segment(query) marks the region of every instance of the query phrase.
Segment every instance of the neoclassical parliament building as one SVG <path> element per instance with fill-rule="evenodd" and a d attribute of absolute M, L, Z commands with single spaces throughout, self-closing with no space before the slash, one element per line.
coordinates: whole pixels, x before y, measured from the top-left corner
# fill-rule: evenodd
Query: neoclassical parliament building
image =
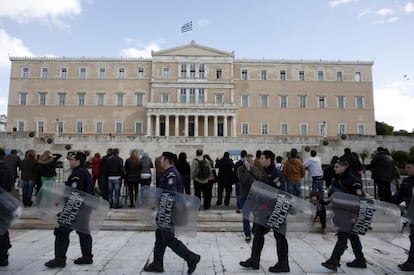
<path fill-rule="evenodd" d="M 372 71 L 373 62 L 369 61 L 257 59 L 236 58 L 234 53 L 208 47 L 192 41 L 184 46 L 152 52 L 152 58 L 26 57 L 10 57 L 11 65 L 7 131 L 34 132 L 37 136 L 116 135 L 162 137 L 254 137 L 263 136 L 276 137 L 285 136 L 336 137 L 343 134 L 375 135 Z"/>

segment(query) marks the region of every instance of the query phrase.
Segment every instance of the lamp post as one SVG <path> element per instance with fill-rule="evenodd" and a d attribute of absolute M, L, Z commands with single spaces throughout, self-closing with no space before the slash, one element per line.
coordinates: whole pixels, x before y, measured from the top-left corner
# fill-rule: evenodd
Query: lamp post
<path fill-rule="evenodd" d="M 56 126 L 55 130 L 56 130 L 55 136 L 58 137 L 59 135 L 59 120 L 60 119 L 56 118 L 56 123 L 55 128 Z"/>

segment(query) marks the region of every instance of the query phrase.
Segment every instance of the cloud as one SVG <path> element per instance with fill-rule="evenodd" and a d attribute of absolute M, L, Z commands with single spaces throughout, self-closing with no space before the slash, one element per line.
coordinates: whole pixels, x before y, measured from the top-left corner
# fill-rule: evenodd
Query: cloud
<path fill-rule="evenodd" d="M 376 11 L 376 15 L 377 14 L 381 16 L 387 16 L 395 14 L 393 13 L 395 12 L 391 9 L 380 9 Z"/>
<path fill-rule="evenodd" d="M 23 44 L 22 40 L 10 36 L 4 29 L 0 29 L 0 68 L 9 68 L 10 66 L 9 56 L 33 56 L 33 53 Z"/>
<path fill-rule="evenodd" d="M 136 47 L 131 47 L 123 49 L 120 51 L 120 55 L 126 57 L 141 57 L 146 58 L 151 57 L 151 51 L 159 51 L 161 48 L 159 44 L 159 42 L 155 41 L 149 42 L 148 44 L 144 44 L 132 38 L 128 37 L 127 36 L 124 40 L 128 43 L 126 44 L 132 44 L 138 46 Z"/>
<path fill-rule="evenodd" d="M 195 26 L 198 28 L 206 27 L 210 25 L 210 22 L 206 19 L 199 19 L 201 20 L 196 20 L 195 22 Z"/>
<path fill-rule="evenodd" d="M 378 20 L 373 22 L 373 24 L 380 24 L 391 23 L 396 21 L 400 19 L 397 17 L 393 17 L 385 20 Z"/>
<path fill-rule="evenodd" d="M 334 8 L 339 5 L 343 4 L 347 4 L 358 1 L 356 0 L 330 0 L 328 3 L 331 8 Z"/>
<path fill-rule="evenodd" d="M 0 18 L 4 17 L 22 23 L 27 23 L 38 20 L 46 22 L 57 28 L 66 30 L 70 29 L 68 25 L 61 20 L 62 18 L 75 16 L 81 14 L 81 0 L 38 0 L 34 1 L 30 0 L 14 0 L 10 1 L 0 1 Z"/>
<path fill-rule="evenodd" d="M 395 130 L 406 130 L 410 132 L 414 130 L 414 123 L 411 116 L 407 115 L 414 105 L 414 81 L 397 81 L 386 87 L 376 89 L 374 93 L 375 111 L 376 120 L 382 122 L 382 121 L 393 126 Z"/>
<path fill-rule="evenodd" d="M 410 2 L 408 2 L 404 7 L 403 9 L 404 13 L 413 13 L 414 11 L 414 3 Z"/>

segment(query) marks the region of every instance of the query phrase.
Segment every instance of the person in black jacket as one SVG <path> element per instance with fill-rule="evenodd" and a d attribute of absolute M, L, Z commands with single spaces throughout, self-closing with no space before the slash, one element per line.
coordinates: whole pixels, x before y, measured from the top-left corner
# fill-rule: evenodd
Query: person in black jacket
<path fill-rule="evenodd" d="M 123 207 L 120 203 L 120 195 L 122 180 L 124 177 L 124 170 L 123 159 L 119 157 L 119 149 L 114 147 L 112 154 L 105 162 L 104 171 L 105 169 L 108 179 L 108 202 L 110 203 L 110 207 L 115 209 Z"/>
<path fill-rule="evenodd" d="M 138 150 L 134 149 L 131 152 L 130 156 L 125 162 L 125 183 L 127 184 L 129 197 L 130 201 L 129 207 L 133 207 L 135 206 L 135 202 L 137 199 L 140 180 L 140 162 L 139 157 Z"/>
<path fill-rule="evenodd" d="M 86 156 L 83 152 L 74 152 L 70 158 L 70 163 L 73 170 L 66 183 L 66 185 L 79 190 L 93 195 L 93 189 L 92 176 L 85 166 Z M 55 241 L 55 258 L 45 263 L 45 266 L 49 268 L 65 267 L 66 263 L 66 255 L 70 240 L 69 236 L 73 229 L 61 225 L 54 229 Z M 82 256 L 74 261 L 74 263 L 80 265 L 93 263 L 92 246 L 92 239 L 91 235 L 78 231 L 75 232 L 79 235 L 79 238 Z"/>
<path fill-rule="evenodd" d="M 264 168 L 264 174 L 261 179 L 262 182 L 280 190 L 285 190 L 285 186 L 286 184 L 285 179 L 281 171 L 274 166 L 275 154 L 269 150 L 264 150 L 260 158 Z M 254 223 L 253 228 L 254 237 L 253 240 L 253 244 L 250 258 L 245 261 L 241 261 L 239 264 L 244 267 L 258 270 L 259 266 L 261 254 L 264 244 L 265 236 L 270 230 L 270 229 L 259 224 Z M 285 235 L 274 230 L 274 235 L 276 242 L 278 261 L 275 265 L 269 268 L 269 272 L 278 273 L 290 271 L 288 260 L 288 243 Z"/>
<path fill-rule="evenodd" d="M 187 194 L 191 194 L 191 189 L 190 170 L 190 165 L 187 160 L 187 156 L 185 152 L 181 152 L 178 157 L 177 163 L 175 164 L 176 168 L 180 174 L 182 179 L 182 188 L 186 195 Z"/>
<path fill-rule="evenodd" d="M 351 245 L 355 256 L 355 260 L 346 264 L 348 267 L 359 268 L 366 268 L 366 260 L 362 251 L 362 246 L 358 235 L 340 231 L 337 232 L 337 241 L 331 256 L 327 261 L 322 263 L 323 266 L 330 270 L 337 271 L 337 267 L 339 267 L 340 258 L 346 249 L 347 247 L 347 240 L 350 239 Z M 362 189 L 362 182 L 360 178 L 352 174 L 348 162 L 344 161 L 340 161 L 335 164 L 334 168 L 336 175 L 335 179 L 332 184 L 331 190 L 334 192 L 343 192 L 359 196 L 363 196 L 365 195 Z"/>
<path fill-rule="evenodd" d="M 229 158 L 229 152 L 225 152 L 220 160 L 216 161 L 215 167 L 219 169 L 217 178 L 218 186 L 217 202 L 215 204 L 219 206 L 222 205 L 223 191 L 225 191 L 224 205 L 229 206 L 232 189 L 233 182 L 234 178 L 234 165 L 233 161 Z"/>
<path fill-rule="evenodd" d="M 394 172 L 395 164 L 393 159 L 389 153 L 388 150 L 382 147 L 378 147 L 375 156 L 371 162 L 371 166 L 372 178 L 374 180 L 374 184 L 378 187 L 378 196 L 379 200 L 387 202 L 391 202 L 391 198 L 392 194 L 391 189 L 391 181 L 395 176 Z"/>
<path fill-rule="evenodd" d="M 408 209 L 413 201 L 414 176 L 414 158 L 408 160 L 405 165 L 405 168 L 407 173 L 407 177 L 403 181 L 399 190 L 392 198 L 393 202 L 398 205 L 404 201 L 407 208 Z M 398 265 L 399 268 L 404 271 L 414 271 L 414 221 L 411 219 L 410 228 L 410 233 L 409 237 L 410 243 L 410 247 L 407 260 L 403 263 Z"/>

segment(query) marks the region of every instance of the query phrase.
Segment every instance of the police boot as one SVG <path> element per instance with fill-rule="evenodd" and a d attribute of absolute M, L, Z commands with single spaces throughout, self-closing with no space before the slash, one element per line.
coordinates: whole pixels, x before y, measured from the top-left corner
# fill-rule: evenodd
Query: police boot
<path fill-rule="evenodd" d="M 290 272 L 290 269 L 288 264 L 284 264 L 278 263 L 277 264 L 271 267 L 269 267 L 269 272 L 274 273 L 281 273 Z"/>
<path fill-rule="evenodd" d="M 8 264 L 8 254 L 6 250 L 5 252 L 3 251 L 1 252 L 0 253 L 0 266 L 7 266 Z"/>
<path fill-rule="evenodd" d="M 49 261 L 44 264 L 46 267 L 51 268 L 62 268 L 66 266 L 66 256 L 63 260 L 63 258 L 56 258 Z"/>
<path fill-rule="evenodd" d="M 334 260 L 329 259 L 325 262 L 321 263 L 321 265 L 328 269 L 329 269 L 336 272 L 338 267 L 340 267 L 340 265 L 338 261 L 334 261 Z"/>
<path fill-rule="evenodd" d="M 258 259 L 250 258 L 245 261 L 243 261 L 239 262 L 240 265 L 246 268 L 252 268 L 254 270 L 258 270 L 259 268 L 259 262 L 260 260 Z"/>
<path fill-rule="evenodd" d="M 188 267 L 188 274 L 192 274 L 195 271 L 196 267 L 200 260 L 201 256 L 192 252 L 190 252 L 186 258 L 187 263 Z"/>
<path fill-rule="evenodd" d="M 403 264 L 399 264 L 398 266 L 401 270 L 406 271 L 414 271 L 414 263 L 404 262 Z"/>
<path fill-rule="evenodd" d="M 144 266 L 144 271 L 149 272 L 161 273 L 164 272 L 163 263 L 162 261 L 153 261 L 153 262 Z"/>
<path fill-rule="evenodd" d="M 80 257 L 74 261 L 74 264 L 81 265 L 92 264 L 93 262 L 93 255 L 91 254 L 87 255 L 82 255 L 82 257 Z"/>
<path fill-rule="evenodd" d="M 365 258 L 356 258 L 354 261 L 350 262 L 349 261 L 346 265 L 349 267 L 358 268 L 365 268 L 367 267 Z"/>

